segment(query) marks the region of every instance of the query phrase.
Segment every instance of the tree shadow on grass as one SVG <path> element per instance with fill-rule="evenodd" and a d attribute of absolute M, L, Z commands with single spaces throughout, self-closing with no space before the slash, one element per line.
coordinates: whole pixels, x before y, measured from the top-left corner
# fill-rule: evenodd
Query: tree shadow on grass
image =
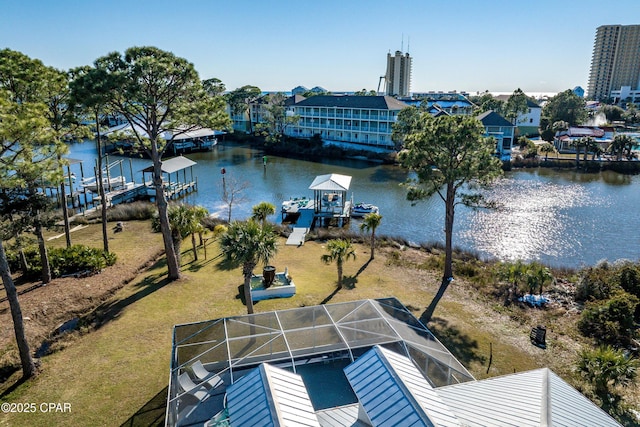
<path fill-rule="evenodd" d="M 242 284 L 237 287 L 238 293 L 235 297 L 235 298 L 241 300 L 242 304 L 246 306 L 246 299 L 244 293 L 244 284 Z M 258 305 L 260 301 L 253 301 L 253 305 L 254 307 Z"/>
<path fill-rule="evenodd" d="M 372 260 L 373 259 L 369 258 L 366 263 L 362 265 L 354 277 L 358 277 L 368 266 L 371 262 Z"/>
<path fill-rule="evenodd" d="M 160 289 L 168 284 L 172 282 L 167 277 L 165 272 L 145 277 L 142 281 L 134 286 L 137 291 L 123 299 L 117 300 L 111 300 L 104 303 L 97 308 L 83 319 L 82 323 L 90 324 L 97 329 L 103 326 L 110 321 L 116 319 L 122 312 L 125 308 Z"/>
<path fill-rule="evenodd" d="M 168 387 L 165 387 L 139 409 L 126 421 L 120 427 L 128 427 L 165 426 L 165 421 L 166 406 Z"/>
<path fill-rule="evenodd" d="M 438 339 L 464 366 L 468 367 L 473 362 L 478 362 L 482 364 L 486 362 L 487 358 L 478 353 L 479 346 L 477 341 L 472 339 L 467 335 L 463 334 L 460 330 L 450 325 L 447 320 L 437 317 L 433 317 L 428 327 Z"/>
<path fill-rule="evenodd" d="M 357 273 L 356 276 L 344 276 L 342 282 L 342 286 L 336 285 L 335 289 L 326 297 L 320 302 L 320 306 L 326 304 L 332 300 L 332 299 L 340 290 L 345 289 L 347 290 L 355 288 L 358 281 L 357 278 Z"/>

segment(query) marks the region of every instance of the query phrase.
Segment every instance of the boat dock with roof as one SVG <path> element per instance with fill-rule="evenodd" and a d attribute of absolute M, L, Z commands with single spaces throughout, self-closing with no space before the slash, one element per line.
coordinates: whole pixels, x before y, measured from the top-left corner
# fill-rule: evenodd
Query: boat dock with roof
<path fill-rule="evenodd" d="M 300 198 L 287 201 L 283 203 L 282 210 L 283 220 L 290 216 L 297 216 L 292 232 L 287 240 L 286 245 L 303 245 L 306 234 L 316 225 L 323 226 L 335 221 L 341 226 L 349 221 L 352 202 L 346 198 L 353 177 L 339 174 L 324 174 L 316 177 L 309 187 L 314 193 L 313 199 Z"/>
<path fill-rule="evenodd" d="M 103 169 L 103 186 L 108 206 L 140 200 L 153 200 L 157 194 L 153 182 L 153 164 L 142 170 L 142 181 L 136 183 L 135 180 L 129 181 L 125 178 L 123 171 L 123 158 L 107 164 Z M 101 201 L 98 190 L 96 169 L 94 170 L 95 176 L 85 177 L 81 160 L 67 159 L 70 165 L 80 164 L 81 179 L 75 184 L 76 177 L 69 170 L 65 176 L 66 195 L 68 208 L 79 214 L 85 215 L 99 209 Z M 162 161 L 161 165 L 164 192 L 167 199 L 176 199 L 197 190 L 198 182 L 193 173 L 195 162 L 183 156 L 179 156 Z M 47 188 L 47 194 L 61 201 L 60 194 L 56 188 Z M 111 173 L 111 169 L 119 168 L 119 175 Z M 130 176 L 133 177 L 133 170 L 130 170 Z"/>

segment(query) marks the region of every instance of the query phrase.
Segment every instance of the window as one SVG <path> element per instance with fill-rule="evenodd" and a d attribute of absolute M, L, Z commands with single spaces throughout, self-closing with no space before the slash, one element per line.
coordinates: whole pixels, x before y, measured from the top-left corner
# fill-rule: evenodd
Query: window
<path fill-rule="evenodd" d="M 530 119 L 529 123 L 533 123 L 533 118 L 530 118 Z"/>

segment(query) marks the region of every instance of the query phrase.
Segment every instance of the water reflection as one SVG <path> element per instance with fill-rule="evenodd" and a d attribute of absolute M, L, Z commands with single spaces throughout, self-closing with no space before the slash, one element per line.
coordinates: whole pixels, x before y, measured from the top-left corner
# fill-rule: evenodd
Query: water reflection
<path fill-rule="evenodd" d="M 459 207 L 456 213 L 454 244 L 464 249 L 476 251 L 482 256 L 509 259 L 539 260 L 555 266 L 577 266 L 594 263 L 603 258 L 614 259 L 623 258 L 638 259 L 640 242 L 640 216 L 637 211 L 640 205 L 639 176 L 621 175 L 614 172 L 590 173 L 544 169 L 532 169 L 508 173 L 486 193 L 488 197 L 501 202 L 502 208 L 498 210 L 475 210 Z M 312 196 L 309 185 L 317 175 L 332 173 L 346 174 L 353 177 L 349 196 L 356 202 L 366 202 L 378 205 L 384 218 L 376 233 L 401 237 L 414 242 L 443 242 L 444 204 L 437 195 L 412 207 L 406 199 L 406 190 L 400 185 L 409 175 L 407 171 L 397 167 L 347 159 L 318 162 L 269 156 L 267 166 L 263 166 L 262 153 L 248 148 L 221 144 L 210 152 L 188 154 L 197 164 L 193 169 L 199 184 L 199 190 L 185 198 L 185 202 L 204 206 L 211 212 L 226 218 L 227 210 L 222 198 L 222 168 L 226 169 L 226 179 L 249 183 L 241 201 L 233 204 L 232 219 L 240 219 L 251 215 L 251 206 L 266 200 L 279 208 L 282 201 L 291 197 Z M 95 147 L 93 143 L 71 144 L 71 157 L 84 160 L 86 176 L 93 170 Z M 125 159 L 125 163 L 131 161 L 136 181 L 140 183 L 139 171 L 150 163 L 147 159 Z M 359 221 L 353 220 L 351 228 L 358 231 Z M 124 174 L 130 176 L 128 164 Z"/>

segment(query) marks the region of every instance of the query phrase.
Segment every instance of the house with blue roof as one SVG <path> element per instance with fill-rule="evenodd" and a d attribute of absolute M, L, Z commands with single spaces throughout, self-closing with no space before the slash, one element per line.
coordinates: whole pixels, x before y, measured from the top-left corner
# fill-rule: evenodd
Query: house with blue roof
<path fill-rule="evenodd" d="M 477 116 L 477 118 L 483 125 L 485 129 L 484 137 L 493 137 L 496 141 L 496 153 L 502 161 L 509 161 L 511 158 L 511 152 L 513 147 L 515 131 L 515 126 L 499 114 L 491 110 L 489 110 Z"/>

